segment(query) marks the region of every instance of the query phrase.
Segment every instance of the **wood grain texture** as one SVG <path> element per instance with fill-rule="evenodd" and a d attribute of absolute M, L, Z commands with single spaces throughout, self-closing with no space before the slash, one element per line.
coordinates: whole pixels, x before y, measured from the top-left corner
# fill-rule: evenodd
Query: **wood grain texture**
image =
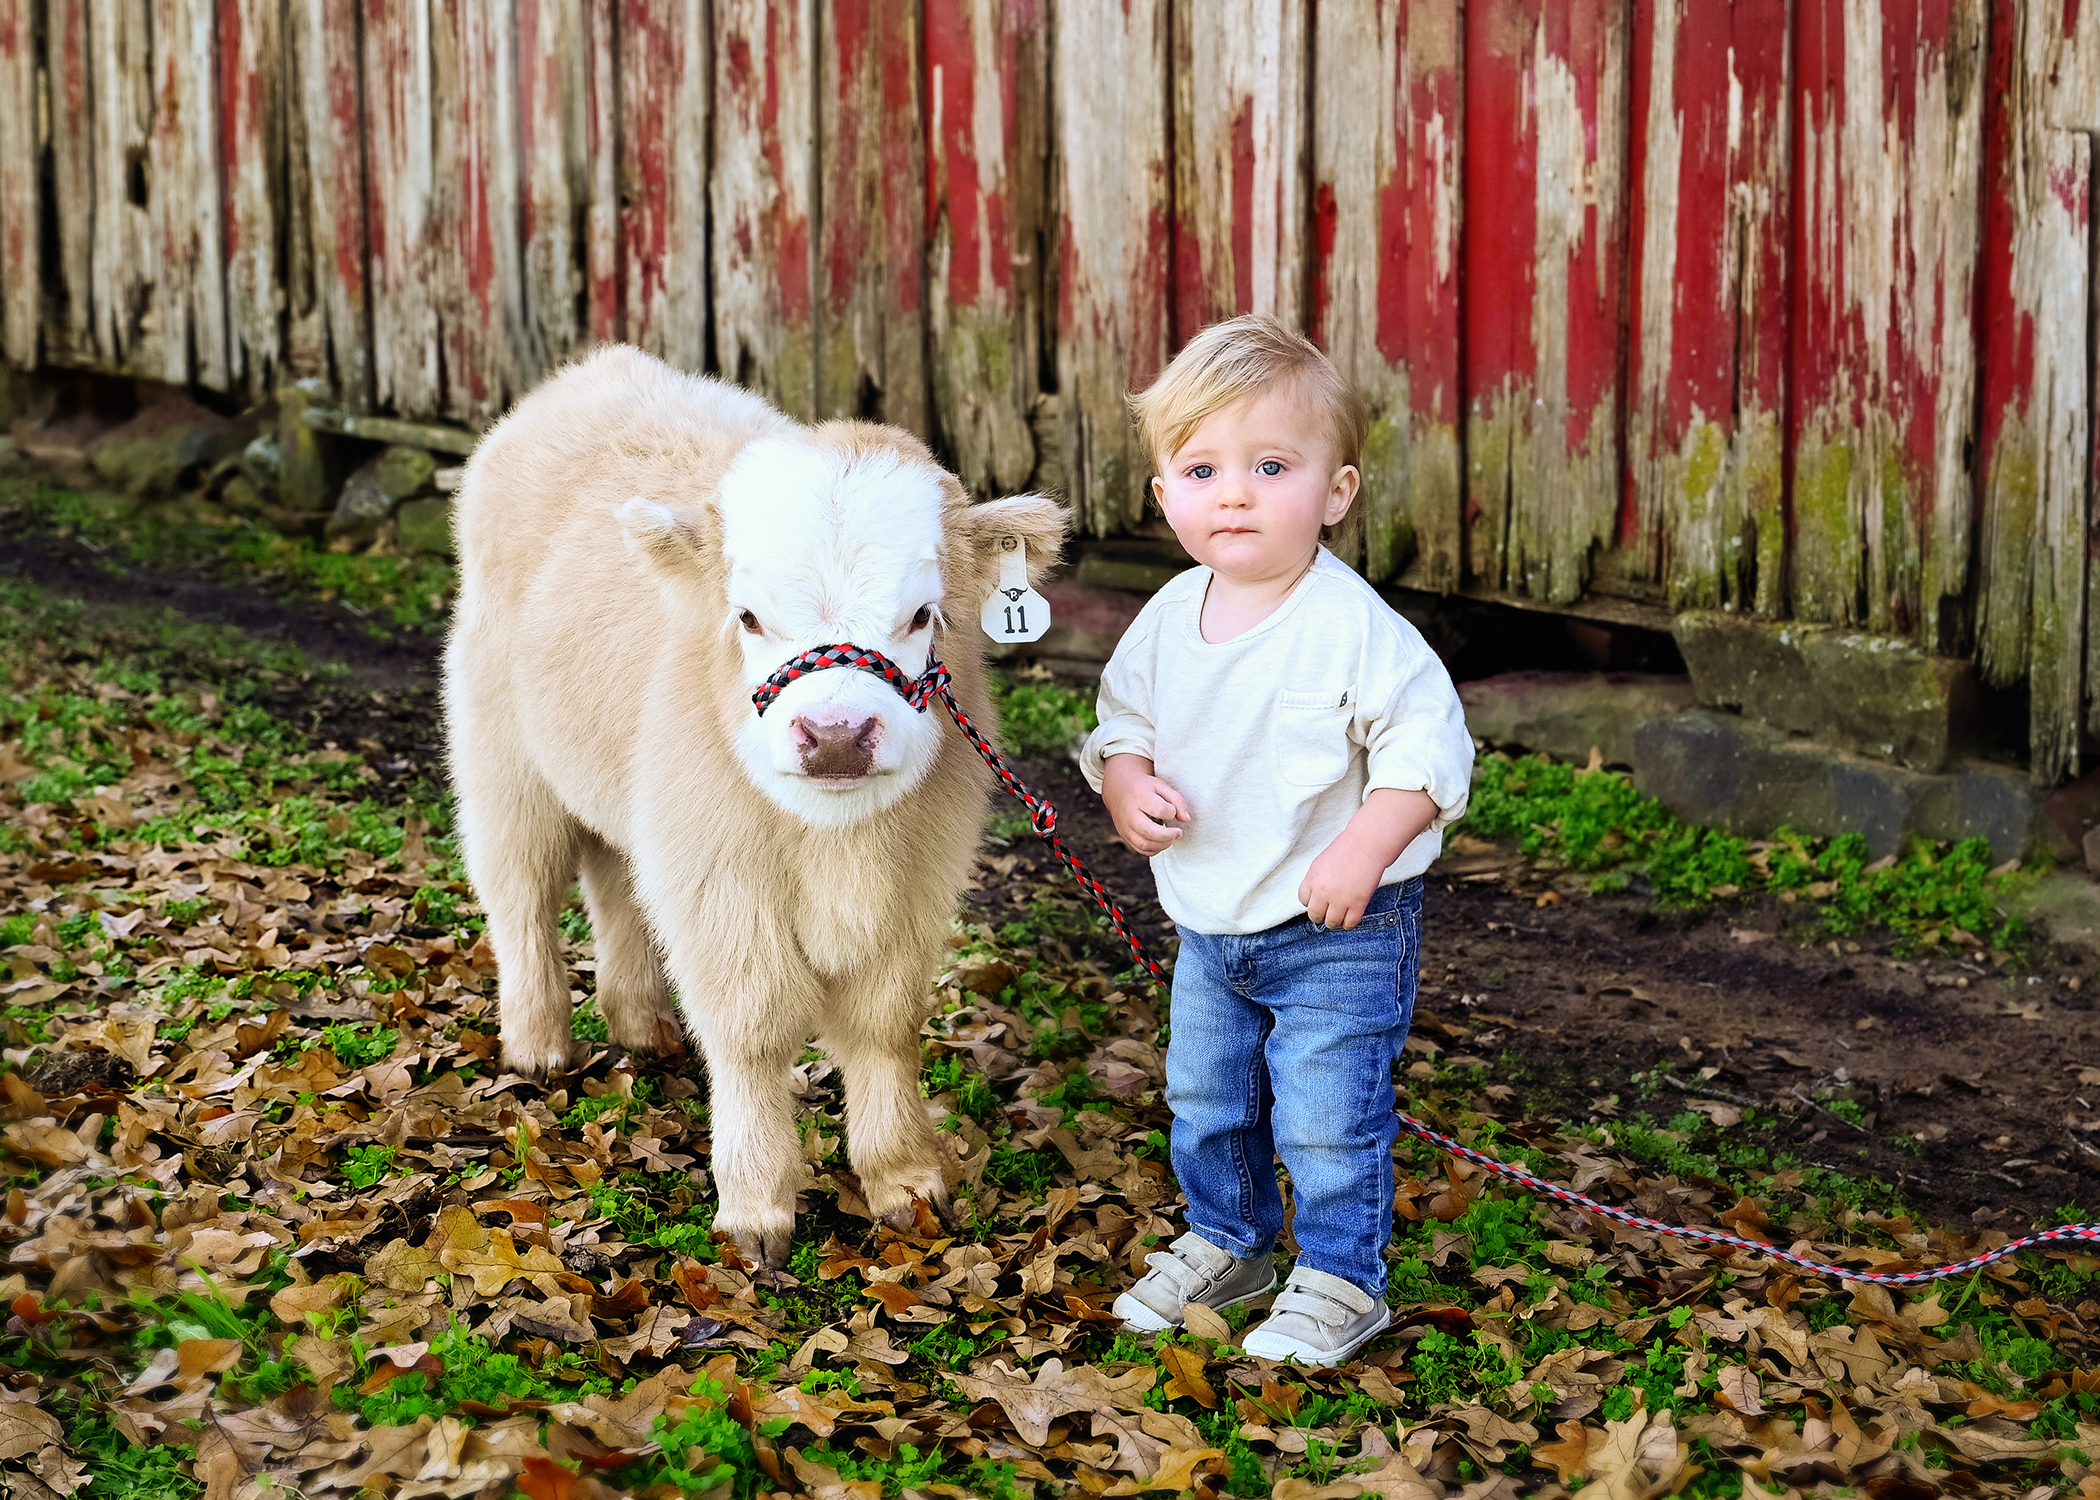
<path fill-rule="evenodd" d="M 1481 0 L 1465 9 L 1466 277 L 1470 286 L 1494 290 L 1469 301 L 1465 342 L 1468 389 L 1467 566 L 1487 586 L 1551 602 L 1572 602 L 1589 583 L 1594 552 L 1613 543 L 1618 510 L 1622 287 L 1627 211 L 1627 60 L 1630 14 L 1620 0 Z"/>
<path fill-rule="evenodd" d="M 585 245 L 593 182 L 587 155 L 591 65 L 587 0 L 515 0 L 518 157 L 521 175 L 522 319 L 521 375 L 534 379 L 588 344 Z"/>
<path fill-rule="evenodd" d="M 95 358 L 92 269 L 96 204 L 94 190 L 95 121 L 91 33 L 86 0 L 46 0 L 46 54 L 51 99 L 52 171 L 51 213 L 56 222 L 57 263 L 50 271 L 56 283 L 56 304 L 44 314 L 45 357 L 57 364 L 85 363 Z"/>
<path fill-rule="evenodd" d="M 1126 393 L 1146 385 L 1166 363 L 1168 333 L 1169 97 L 1166 54 L 1167 0 L 1131 0 L 1123 6 L 1062 7 L 1057 13 L 1052 70 L 1059 215 L 1055 328 L 1060 389 L 1060 467 L 1077 524 L 1094 535 L 1106 535 L 1142 521 L 1152 456 L 1140 453 L 1125 405 Z"/>
<path fill-rule="evenodd" d="M 817 230 L 816 95 L 816 19 L 813 0 L 717 0 L 714 10 L 715 69 L 714 164 L 711 179 L 716 350 L 722 376 L 765 393 L 791 415 L 807 420 L 816 415 L 814 238 Z"/>
<path fill-rule="evenodd" d="M 1966 587 L 1969 519 L 1962 459 L 1974 395 L 1973 306 L 1982 107 L 1982 0 L 1800 0 L 1796 18 L 1794 321 L 1792 612 L 1797 616 L 1928 638 L 1961 633 L 1959 620 L 1941 621 L 1941 599 Z M 1936 501 L 1945 503 L 1943 530 L 1927 524 Z"/>
<path fill-rule="evenodd" d="M 60 214 L 78 213 L 89 235 L 80 267 L 85 273 L 76 290 L 69 277 L 65 294 L 82 308 L 78 341 L 69 348 L 75 360 L 120 373 L 164 376 L 160 350 L 161 310 L 156 304 L 160 245 L 153 211 L 156 168 L 152 138 L 156 113 L 152 15 L 149 0 L 114 0 L 78 9 L 85 25 L 78 93 L 67 98 L 91 133 L 91 144 L 80 166 L 85 201 L 76 205 L 62 189 Z M 69 274 L 76 263 L 69 253 L 63 260 Z"/>
<path fill-rule="evenodd" d="M 1630 484 L 1620 525 L 1626 566 L 1636 579 L 1663 583 L 1669 607 L 1784 610 L 1786 577 L 1783 424 L 1785 410 L 1786 214 L 1789 197 L 1789 0 L 1636 0 L 1631 125 L 1637 191 L 1633 199 L 1628 444 Z"/>
<path fill-rule="evenodd" d="M 1980 297 L 1983 327 L 1980 457 L 1983 485 L 1977 612 L 1978 660 L 1988 680 L 2003 685 L 2026 679 L 2030 697 L 2031 772 L 2043 785 L 2078 769 L 2082 708 L 2092 674 L 2087 637 L 2092 375 L 2087 337 L 2091 256 L 2091 149 L 2088 135 L 2058 127 L 2048 82 L 2072 67 L 2060 7 L 2044 0 L 2023 0 L 1994 9 L 1988 56 L 1985 221 Z"/>
<path fill-rule="evenodd" d="M 1043 0 L 924 0 L 930 232 L 928 303 L 935 426 L 966 485 L 980 493 L 1013 491 L 1029 481 L 1038 456 L 1029 417 L 1038 394 L 1046 216 L 1048 109 L 1048 17 Z"/>
<path fill-rule="evenodd" d="M 1314 264 L 1312 324 L 1315 338 L 1371 403 L 1372 421 L 1362 460 L 1363 494 L 1330 545 L 1374 580 L 1397 577 L 1408 586 L 1449 593 L 1461 583 L 1459 415 L 1460 39 L 1456 8 L 1444 0 L 1329 0 L 1318 8 L 1313 88 Z"/>
<path fill-rule="evenodd" d="M 151 0 L 152 121 L 150 131 L 151 206 L 155 246 L 151 290 L 158 335 L 158 370 L 138 369 L 174 384 L 193 381 L 217 390 L 230 389 L 225 259 L 226 203 L 221 181 L 216 8 L 211 0 Z"/>
<path fill-rule="evenodd" d="M 285 357 L 286 295 L 283 258 L 287 183 L 286 52 L 280 0 L 218 0 L 219 97 L 221 116 L 220 171 L 224 197 L 225 253 L 229 377 L 234 387 L 252 395 L 272 390 Z"/>
<path fill-rule="evenodd" d="M 584 226 L 585 325 L 593 343 L 620 338 L 620 234 L 618 77 L 620 66 L 616 0 L 586 0 L 583 135 L 583 159 L 588 181 Z"/>
<path fill-rule="evenodd" d="M 708 131 L 710 100 L 719 81 L 713 76 L 728 54 L 729 5 L 722 6 L 712 54 L 703 0 L 619 0 L 613 11 L 617 30 L 620 295 L 622 336 L 681 368 L 697 372 L 706 367 L 711 310 L 708 291 L 709 254 L 708 223 L 710 152 L 722 150 L 719 132 L 711 148 Z M 716 247 L 716 275 L 724 260 Z M 723 209 L 717 186 L 716 214 Z"/>
<path fill-rule="evenodd" d="M 42 228 L 43 196 L 38 173 L 40 94 L 38 71 L 35 0 L 0 0 L 0 358 L 24 370 L 37 365 L 41 347 Z"/>
<path fill-rule="evenodd" d="M 1296 327 L 1303 326 L 1308 265 L 1309 191 L 1309 7 L 1300 0 L 1173 0 L 1171 79 L 1174 103 L 1173 340 L 1178 346 L 1208 323 L 1246 311 L 1273 315 Z"/>
<path fill-rule="evenodd" d="M 291 0 L 287 13 L 288 59 L 293 74 L 288 112 L 286 271 L 288 368 L 295 377 L 317 380 L 346 410 L 369 411 L 374 400 L 366 231 L 369 198 L 364 170 L 365 123 L 361 103 L 358 0 Z"/>
<path fill-rule="evenodd" d="M 861 417 L 893 423 L 923 436 L 931 434 L 926 339 L 926 124 L 921 106 L 919 18 L 916 0 L 831 0 L 819 8 L 819 166 L 822 207 L 816 268 L 816 404 L 820 417 Z"/>

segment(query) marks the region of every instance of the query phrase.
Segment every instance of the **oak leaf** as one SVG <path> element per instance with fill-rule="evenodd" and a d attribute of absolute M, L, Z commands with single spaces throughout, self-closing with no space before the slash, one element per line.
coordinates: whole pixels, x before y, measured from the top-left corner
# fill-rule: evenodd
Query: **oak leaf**
<path fill-rule="evenodd" d="M 1026 1445 L 1039 1448 L 1048 1442 L 1050 1422 L 1072 1412 L 1106 1412 L 1135 1409 L 1158 1378 L 1158 1370 L 1144 1366 L 1113 1378 L 1094 1367 L 1082 1366 L 1067 1371 L 1061 1359 L 1053 1356 L 1043 1362 L 1034 1380 L 999 1361 L 976 1375 L 952 1375 L 948 1378 L 970 1399 L 996 1401 Z"/>

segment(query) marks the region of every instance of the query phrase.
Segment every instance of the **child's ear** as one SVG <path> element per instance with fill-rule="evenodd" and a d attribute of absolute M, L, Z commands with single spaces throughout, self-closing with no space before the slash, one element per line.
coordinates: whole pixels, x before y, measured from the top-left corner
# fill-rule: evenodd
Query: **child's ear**
<path fill-rule="evenodd" d="M 1328 526 L 1338 525 L 1346 515 L 1359 490 L 1360 474 L 1355 465 L 1345 465 L 1333 476 L 1323 522 Z"/>
<path fill-rule="evenodd" d="M 1165 490 L 1163 476 L 1155 475 L 1150 478 L 1148 489 L 1151 501 L 1160 514 L 1164 515 L 1164 496 Z"/>

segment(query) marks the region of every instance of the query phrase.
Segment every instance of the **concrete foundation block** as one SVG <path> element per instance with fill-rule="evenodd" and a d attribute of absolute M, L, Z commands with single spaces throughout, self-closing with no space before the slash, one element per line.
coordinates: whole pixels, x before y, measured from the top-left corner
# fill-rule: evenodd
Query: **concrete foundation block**
<path fill-rule="evenodd" d="M 2017 768 L 1981 762 L 1959 763 L 1938 774 L 1925 773 L 1790 736 L 1748 718 L 1698 710 L 1643 724 L 1634 729 L 1635 784 L 1681 819 L 1748 837 L 1764 837 L 1783 825 L 1818 838 L 1860 833 L 1874 858 L 1899 852 L 1907 837 L 1941 842 L 1984 837 L 1997 861 L 2026 855 L 2034 839 L 2040 794 Z"/>
<path fill-rule="evenodd" d="M 1780 729 L 1808 734 L 1852 753 L 1938 773 L 1964 746 L 1959 726 L 1980 696 L 1972 664 L 1934 655 L 1894 638 L 1790 622 L 1767 622 L 1719 612 L 1688 612 L 1677 617 L 1672 630 L 1703 706 L 1735 709 Z"/>
<path fill-rule="evenodd" d="M 1675 717 L 1697 706 L 1697 697 L 1688 678 L 1651 674 L 1524 671 L 1475 680 L 1458 685 L 1469 731 L 1496 747 L 1518 747 L 1577 763 L 1586 762 L 1591 747 L 1598 747 L 1606 765 L 1635 765 L 1634 730 L 1642 723 Z"/>

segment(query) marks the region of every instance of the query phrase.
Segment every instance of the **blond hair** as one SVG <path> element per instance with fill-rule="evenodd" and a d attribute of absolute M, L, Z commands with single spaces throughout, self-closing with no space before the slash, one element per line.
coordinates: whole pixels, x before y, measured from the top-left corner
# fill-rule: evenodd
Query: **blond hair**
<path fill-rule="evenodd" d="M 1164 463 L 1212 416 L 1258 396 L 1281 384 L 1291 384 L 1327 422 L 1338 465 L 1358 465 L 1367 432 L 1368 415 L 1361 399 L 1318 346 L 1280 320 L 1268 315 L 1246 314 L 1205 327 L 1175 357 L 1148 388 L 1127 398 L 1143 443 L 1156 462 Z"/>

